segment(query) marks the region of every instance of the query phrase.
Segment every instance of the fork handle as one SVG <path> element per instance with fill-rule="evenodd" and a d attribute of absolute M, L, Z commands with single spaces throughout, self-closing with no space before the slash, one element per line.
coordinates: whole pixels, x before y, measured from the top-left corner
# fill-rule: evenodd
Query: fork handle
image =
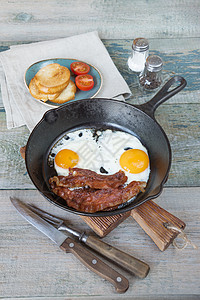
<path fill-rule="evenodd" d="M 106 279 L 115 286 L 116 291 L 119 293 L 123 293 L 128 289 L 129 285 L 129 283 L 127 279 L 122 275 L 113 269 L 97 257 L 90 251 L 84 246 L 80 243 L 78 243 L 74 240 L 69 237 L 61 244 L 60 248 L 64 251 L 66 252 L 70 252 L 76 256 L 84 265 L 97 274 L 105 279 Z"/>
<path fill-rule="evenodd" d="M 112 261 L 128 271 L 133 273 L 137 276 L 141 278 L 145 278 L 147 275 L 150 269 L 149 265 L 142 261 L 118 249 L 100 240 L 100 239 L 93 236 L 87 236 L 87 237 L 84 241 L 88 246 Z"/>

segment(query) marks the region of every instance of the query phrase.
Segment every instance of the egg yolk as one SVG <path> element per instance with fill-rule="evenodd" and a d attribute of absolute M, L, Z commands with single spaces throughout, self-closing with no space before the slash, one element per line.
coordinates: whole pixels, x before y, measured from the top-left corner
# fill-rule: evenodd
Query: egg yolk
<path fill-rule="evenodd" d="M 71 150 L 67 149 L 62 149 L 62 150 L 58 152 L 55 158 L 55 164 L 60 167 L 66 169 L 70 168 L 68 167 L 72 167 L 76 166 L 79 160 L 79 157 L 77 153 Z"/>
<path fill-rule="evenodd" d="M 144 151 L 137 149 L 129 149 L 122 154 L 120 158 L 120 166 L 127 172 L 135 174 L 143 172 L 148 166 L 149 164 L 149 160 L 148 156 Z"/>

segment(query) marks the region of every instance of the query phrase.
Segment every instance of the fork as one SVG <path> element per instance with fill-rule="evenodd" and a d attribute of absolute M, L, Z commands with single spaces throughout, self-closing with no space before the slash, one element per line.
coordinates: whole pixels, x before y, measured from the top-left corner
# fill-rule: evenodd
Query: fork
<path fill-rule="evenodd" d="M 79 231 L 73 229 L 66 224 L 66 221 L 44 211 L 38 208 L 33 205 L 27 204 L 33 212 L 35 212 L 59 230 L 66 231 L 74 236 L 76 236 L 80 241 L 84 243 L 91 248 L 105 257 L 110 259 L 111 261 L 137 276 L 140 278 L 145 278 L 150 270 L 149 265 L 142 261 L 116 248 L 102 241 L 98 238 L 92 235 L 86 235 L 85 232 L 80 233 Z"/>

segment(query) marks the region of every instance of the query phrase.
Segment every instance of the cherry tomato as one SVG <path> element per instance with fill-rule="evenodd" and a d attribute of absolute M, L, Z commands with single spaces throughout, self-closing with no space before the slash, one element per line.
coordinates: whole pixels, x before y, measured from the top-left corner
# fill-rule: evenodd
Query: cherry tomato
<path fill-rule="evenodd" d="M 76 62 L 78 61 L 71 63 L 70 67 L 72 72 L 76 75 L 82 75 L 87 74 L 90 70 L 90 66 L 83 62 Z"/>
<path fill-rule="evenodd" d="M 75 82 L 77 87 L 81 90 L 83 91 L 87 91 L 93 88 L 94 84 L 94 81 L 92 76 L 88 74 L 84 74 L 86 75 L 80 75 L 75 78 Z"/>

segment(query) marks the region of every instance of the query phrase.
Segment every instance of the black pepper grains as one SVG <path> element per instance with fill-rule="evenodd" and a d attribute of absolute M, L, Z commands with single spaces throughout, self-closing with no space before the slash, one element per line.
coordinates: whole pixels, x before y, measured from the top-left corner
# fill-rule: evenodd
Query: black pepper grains
<path fill-rule="evenodd" d="M 162 81 L 162 68 L 163 64 L 162 60 L 159 56 L 153 55 L 151 56 L 149 56 L 146 61 L 144 71 L 140 74 L 139 79 L 140 86 L 147 90 L 153 90 L 157 88 L 161 85 Z"/>

